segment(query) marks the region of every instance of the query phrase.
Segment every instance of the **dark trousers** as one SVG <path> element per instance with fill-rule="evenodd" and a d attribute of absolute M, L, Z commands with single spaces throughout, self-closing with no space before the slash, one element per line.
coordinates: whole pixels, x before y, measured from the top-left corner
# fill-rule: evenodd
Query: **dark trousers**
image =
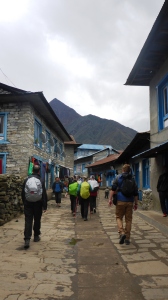
<path fill-rule="evenodd" d="M 86 218 L 87 220 L 88 214 L 88 209 L 90 201 L 90 197 L 86 199 L 84 199 L 81 197 L 80 196 L 81 202 L 81 214 L 82 218 Z"/>
<path fill-rule="evenodd" d="M 55 200 L 57 204 L 60 203 L 61 203 L 61 192 L 55 192 Z"/>
<path fill-rule="evenodd" d="M 97 209 L 96 208 L 96 196 L 90 196 L 90 211 L 93 212 L 93 208 Z"/>
<path fill-rule="evenodd" d="M 41 223 L 42 209 L 42 201 L 32 202 L 25 201 L 24 205 L 25 223 L 24 235 L 24 239 L 30 239 L 32 235 L 32 229 L 33 227 L 34 235 L 35 236 L 41 235 L 40 234 Z"/>
<path fill-rule="evenodd" d="M 159 195 L 160 203 L 163 214 L 168 214 L 167 207 L 166 206 L 166 202 L 168 198 L 168 193 L 166 192 L 159 192 Z"/>
<path fill-rule="evenodd" d="M 105 192 L 105 197 L 107 200 L 109 196 L 109 192 Z"/>
<path fill-rule="evenodd" d="M 73 213 L 76 212 L 76 203 L 77 205 L 76 200 L 77 197 L 73 195 L 70 195 L 71 206 L 71 210 Z"/>

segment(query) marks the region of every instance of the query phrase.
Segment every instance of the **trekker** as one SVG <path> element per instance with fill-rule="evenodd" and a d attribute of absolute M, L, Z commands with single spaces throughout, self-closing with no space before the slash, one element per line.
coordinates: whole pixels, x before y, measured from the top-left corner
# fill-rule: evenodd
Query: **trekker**
<path fill-rule="evenodd" d="M 105 199 L 108 199 L 109 195 L 109 189 L 110 188 L 106 187 L 105 192 Z"/>
<path fill-rule="evenodd" d="M 96 212 L 96 201 L 97 193 L 99 188 L 99 184 L 95 179 L 94 175 L 92 175 L 90 176 L 90 180 L 88 180 L 88 182 L 91 186 L 92 190 L 90 193 L 90 211 L 92 215 L 94 211 L 95 214 Z"/>
<path fill-rule="evenodd" d="M 34 242 L 38 242 L 40 240 L 40 236 L 41 232 L 40 233 L 42 211 L 46 213 L 47 207 L 47 200 L 48 202 L 45 186 L 40 177 L 39 173 L 40 169 L 40 165 L 34 165 L 33 168 L 33 174 L 28 176 L 25 180 L 23 184 L 22 191 L 22 199 L 24 206 L 25 221 L 24 236 L 25 243 L 24 247 L 25 249 L 29 248 L 31 236 L 32 236 L 32 228 L 33 226 L 34 236 Z M 34 223 L 33 225 L 33 221 L 34 219 Z"/>
<path fill-rule="evenodd" d="M 164 167 L 164 173 L 160 175 L 158 181 L 157 186 L 157 190 L 159 194 L 160 203 L 163 214 L 163 217 L 167 217 L 168 213 L 167 209 L 168 209 L 166 204 L 168 204 L 168 203 L 165 202 L 168 202 L 168 168 L 166 167 Z"/>
<path fill-rule="evenodd" d="M 81 207 L 81 215 L 83 219 L 84 217 L 84 221 L 88 221 L 88 209 L 90 198 L 90 193 L 92 190 L 91 186 L 90 185 L 87 181 L 87 177 L 84 176 L 83 179 L 83 181 L 78 187 L 77 193 L 80 195 Z"/>
<path fill-rule="evenodd" d="M 120 236 L 119 240 L 119 244 L 123 244 L 125 242 L 126 246 L 130 244 L 130 235 L 131 231 L 132 221 L 133 207 L 135 211 L 136 209 L 137 211 L 138 201 L 138 189 L 134 179 L 130 173 L 131 169 L 129 164 L 125 164 L 122 170 L 122 174 L 118 175 L 114 180 L 112 184 L 112 188 L 110 192 L 109 199 L 109 205 L 112 205 L 112 200 L 113 196 L 117 193 L 116 215 L 116 219 L 118 227 L 118 231 Z M 123 228 L 123 218 L 125 215 L 125 228 Z"/>
<path fill-rule="evenodd" d="M 76 212 L 77 202 L 77 194 L 78 184 L 76 179 L 74 179 L 73 182 L 70 183 L 68 187 L 68 192 L 70 196 L 71 206 L 71 211 L 75 217 Z"/>
<path fill-rule="evenodd" d="M 59 177 L 57 177 L 56 176 L 55 181 L 52 186 L 53 193 L 55 194 L 55 199 L 57 207 L 61 207 L 61 194 L 63 191 L 63 184 L 61 182 Z"/>

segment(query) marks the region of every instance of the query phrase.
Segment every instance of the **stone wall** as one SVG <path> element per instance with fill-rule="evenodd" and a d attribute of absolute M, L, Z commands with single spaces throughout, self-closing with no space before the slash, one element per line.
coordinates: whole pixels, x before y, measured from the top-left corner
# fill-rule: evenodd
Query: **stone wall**
<path fill-rule="evenodd" d="M 146 189 L 148 190 L 142 190 L 142 201 L 139 201 L 139 206 L 144 210 L 148 210 L 153 209 L 153 203 L 152 194 L 152 190 L 150 189 Z"/>
<path fill-rule="evenodd" d="M 0 226 L 6 223 L 16 217 L 22 213 L 23 213 L 23 205 L 21 196 L 21 192 L 24 179 L 19 176 L 15 175 L 9 175 L 4 174 L 0 175 Z"/>

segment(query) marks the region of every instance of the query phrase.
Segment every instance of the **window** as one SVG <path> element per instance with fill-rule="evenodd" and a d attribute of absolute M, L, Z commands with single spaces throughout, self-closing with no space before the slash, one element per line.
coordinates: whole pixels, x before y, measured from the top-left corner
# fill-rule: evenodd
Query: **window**
<path fill-rule="evenodd" d="M 42 133 L 42 126 L 40 122 L 36 119 L 35 118 L 34 129 L 34 144 L 39 147 L 42 148 L 42 142 L 40 138 L 40 134 Z"/>
<path fill-rule="evenodd" d="M 54 147 L 53 148 L 54 156 L 57 157 L 57 141 L 54 137 L 53 141 L 54 139 Z"/>
<path fill-rule="evenodd" d="M 7 114 L 9 113 L 0 113 L 0 143 L 7 142 Z"/>
<path fill-rule="evenodd" d="M 46 147 L 46 152 L 49 153 L 51 152 L 50 137 L 50 133 L 46 130 L 46 145 L 45 143 Z"/>
<path fill-rule="evenodd" d="M 82 164 L 82 172 L 83 174 L 86 170 L 85 169 L 85 164 Z"/>
<path fill-rule="evenodd" d="M 168 126 L 168 74 L 159 84 L 157 87 L 158 91 L 158 124 L 159 130 L 161 130 Z"/>
<path fill-rule="evenodd" d="M 5 174 L 6 172 L 6 155 L 9 153 L 0 153 L 0 174 Z"/>
<path fill-rule="evenodd" d="M 135 180 L 138 187 L 139 188 L 140 187 L 139 178 L 139 163 L 136 163 L 134 166 Z"/>
<path fill-rule="evenodd" d="M 63 147 L 62 143 L 59 144 L 60 150 L 60 159 L 62 162 L 63 158 L 62 154 L 63 152 Z"/>
<path fill-rule="evenodd" d="M 150 188 L 150 184 L 149 179 L 150 181 L 149 173 L 150 169 L 149 171 L 149 159 L 144 159 L 142 162 L 143 178 L 143 188 Z"/>

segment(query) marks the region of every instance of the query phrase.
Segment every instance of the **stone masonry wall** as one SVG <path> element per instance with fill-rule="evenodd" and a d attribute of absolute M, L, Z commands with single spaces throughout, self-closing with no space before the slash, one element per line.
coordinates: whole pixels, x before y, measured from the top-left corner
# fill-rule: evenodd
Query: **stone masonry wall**
<path fill-rule="evenodd" d="M 54 132 L 47 124 L 45 120 L 39 114 L 27 101 L 22 103 L 5 103 L 0 105 L 0 110 L 8 113 L 7 122 L 7 143 L 1 144 L 1 152 L 7 153 L 6 158 L 6 174 L 18 174 L 21 176 L 26 177 L 29 163 L 29 158 L 35 155 L 46 161 L 51 160 L 51 161 L 55 160 L 55 154 L 51 153 L 47 153 L 45 149 L 45 144 L 42 145 L 42 148 L 36 147 L 34 144 L 34 117 L 36 116 L 42 124 L 43 130 L 46 129 L 51 133 L 51 136 L 56 137 L 57 141 L 63 143 L 58 133 Z M 67 157 L 68 166 L 65 166 L 71 168 L 73 174 L 73 159 L 74 155 L 72 146 L 69 150 Z M 64 159 L 62 162 L 58 156 L 55 164 L 65 165 Z"/>
<path fill-rule="evenodd" d="M 0 226 L 6 223 L 16 217 L 22 213 L 23 213 L 23 205 L 21 196 L 21 192 L 24 178 L 22 178 L 18 175 L 9 175 L 4 174 L 0 175 Z"/>
<path fill-rule="evenodd" d="M 152 190 L 150 189 L 146 189 L 148 190 L 142 190 L 142 201 L 139 201 L 139 204 L 143 210 L 148 210 L 153 209 L 153 203 L 152 194 Z"/>

